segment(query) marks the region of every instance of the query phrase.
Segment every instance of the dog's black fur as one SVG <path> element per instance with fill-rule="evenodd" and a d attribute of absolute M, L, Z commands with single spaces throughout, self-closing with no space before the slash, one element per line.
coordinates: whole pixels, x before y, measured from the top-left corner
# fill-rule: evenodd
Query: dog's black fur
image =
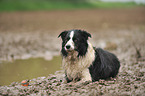
<path fill-rule="evenodd" d="M 118 59 L 114 54 L 104 50 L 100 48 L 97 48 L 93 47 L 94 53 L 92 54 L 95 54 L 94 60 L 92 62 L 89 67 L 87 67 L 89 70 L 89 72 L 91 76 L 91 79 L 94 83 L 94 81 L 98 81 L 100 79 L 106 79 L 110 77 L 114 77 L 118 74 L 120 66 L 120 63 Z M 62 44 L 62 49 L 61 51 L 63 59 L 64 59 L 68 56 L 68 52 L 65 49 L 66 44 L 70 39 L 70 35 L 71 31 L 75 32 L 74 33 L 73 39 L 72 39 L 74 43 L 75 48 L 73 49 L 78 52 L 78 53 L 77 57 L 79 61 L 80 57 L 83 58 L 84 58 L 86 54 L 88 51 L 88 45 L 89 47 L 88 41 L 88 37 L 92 37 L 90 36 L 92 35 L 87 32 L 82 30 L 68 30 L 69 31 L 65 31 L 61 33 L 58 37 L 62 36 L 61 37 L 63 41 Z M 66 74 L 66 78 L 67 82 L 71 82 L 72 80 L 73 79 L 69 79 L 67 75 L 67 71 Z M 73 78 L 79 80 L 83 79 L 80 77 L 79 77 L 77 78 Z"/>
<path fill-rule="evenodd" d="M 89 66 L 89 70 L 92 78 L 93 83 L 94 81 L 98 81 L 100 79 L 106 79 L 110 77 L 115 77 L 118 73 L 120 65 L 120 63 L 116 56 L 113 54 L 100 48 L 94 48 L 95 52 L 95 56 L 96 56 L 94 61 L 90 67 Z"/>

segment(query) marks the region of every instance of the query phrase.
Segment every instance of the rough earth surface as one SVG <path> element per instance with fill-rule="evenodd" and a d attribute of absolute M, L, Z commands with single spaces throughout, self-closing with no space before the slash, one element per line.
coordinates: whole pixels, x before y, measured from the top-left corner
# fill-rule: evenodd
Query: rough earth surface
<path fill-rule="evenodd" d="M 111 96 L 129 96 L 127 95 L 144 96 L 145 94 L 145 40 L 145 7 L 138 7 L 140 8 L 126 9 L 105 9 L 83 10 L 66 11 L 32 12 L 20 12 L 4 13 L 0 13 L 0 63 L 4 60 L 8 60 L 20 58 L 21 59 L 32 57 L 43 57 L 50 60 L 54 55 L 58 55 L 60 50 L 61 44 L 61 40 L 56 38 L 60 32 L 70 29 L 84 29 L 92 34 L 92 38 L 90 40 L 94 46 L 103 48 L 117 55 L 121 63 L 120 71 L 116 78 L 112 78 L 108 80 L 100 80 L 96 82 L 84 82 L 80 84 L 74 83 L 70 83 L 68 84 L 64 83 L 64 77 L 63 70 L 57 72 L 53 75 L 48 75 L 48 77 L 40 77 L 30 80 L 29 81 L 29 86 L 22 86 L 20 82 L 14 82 L 7 86 L 0 86 L 0 95 L 56 95 L 89 96 L 94 96 L 98 95 Z"/>

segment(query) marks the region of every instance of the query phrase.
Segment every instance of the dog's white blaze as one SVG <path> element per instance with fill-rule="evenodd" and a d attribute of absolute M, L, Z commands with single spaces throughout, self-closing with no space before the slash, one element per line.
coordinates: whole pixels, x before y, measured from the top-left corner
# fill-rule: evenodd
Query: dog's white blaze
<path fill-rule="evenodd" d="M 66 44 L 66 46 L 69 45 L 71 46 L 71 50 L 75 49 L 74 48 L 73 35 L 74 37 L 74 31 L 71 31 L 70 35 L 70 39 Z M 67 51 L 66 47 L 65 48 Z"/>
<path fill-rule="evenodd" d="M 71 31 L 70 36 L 71 40 L 72 39 L 74 35 L 74 31 Z"/>
<path fill-rule="evenodd" d="M 90 75 L 88 67 L 91 65 L 95 58 L 95 52 L 92 45 L 88 42 L 88 47 L 86 55 L 82 57 L 79 57 L 79 60 L 77 57 L 77 53 L 78 55 L 77 51 L 74 51 L 73 56 L 71 55 L 63 58 L 63 62 L 62 60 L 63 66 L 64 68 L 67 73 L 67 77 L 70 79 L 75 79 L 73 78 L 80 77 L 81 79 L 81 81 L 88 81 L 92 80 Z M 75 58 L 75 61 L 70 60 L 72 59 L 72 56 L 74 60 Z"/>

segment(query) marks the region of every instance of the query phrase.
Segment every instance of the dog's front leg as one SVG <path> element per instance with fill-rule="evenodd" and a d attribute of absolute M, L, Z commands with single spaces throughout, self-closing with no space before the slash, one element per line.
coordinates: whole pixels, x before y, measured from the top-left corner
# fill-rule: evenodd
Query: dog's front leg
<path fill-rule="evenodd" d="M 81 81 L 92 81 L 91 74 L 90 76 L 89 68 L 88 70 L 87 68 L 83 70 L 82 73 L 82 77 Z"/>
<path fill-rule="evenodd" d="M 82 74 L 81 80 L 80 81 L 75 83 L 75 84 L 80 86 L 81 85 L 87 84 L 93 81 L 92 80 L 89 70 L 90 69 L 85 69 L 84 71 L 83 69 L 81 76 Z"/>

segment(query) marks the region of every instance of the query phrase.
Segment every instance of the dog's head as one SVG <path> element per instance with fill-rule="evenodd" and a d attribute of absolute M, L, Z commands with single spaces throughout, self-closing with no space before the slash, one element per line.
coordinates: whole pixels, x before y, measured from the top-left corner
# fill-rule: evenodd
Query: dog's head
<path fill-rule="evenodd" d="M 57 37 L 61 37 L 63 42 L 62 43 L 62 51 L 61 51 L 63 55 L 67 56 L 67 54 L 72 52 L 77 51 L 79 56 L 82 56 L 86 54 L 88 46 L 88 41 L 87 43 L 88 37 L 92 37 L 91 36 L 88 32 L 81 30 L 67 30 L 69 31 L 64 31 Z"/>

